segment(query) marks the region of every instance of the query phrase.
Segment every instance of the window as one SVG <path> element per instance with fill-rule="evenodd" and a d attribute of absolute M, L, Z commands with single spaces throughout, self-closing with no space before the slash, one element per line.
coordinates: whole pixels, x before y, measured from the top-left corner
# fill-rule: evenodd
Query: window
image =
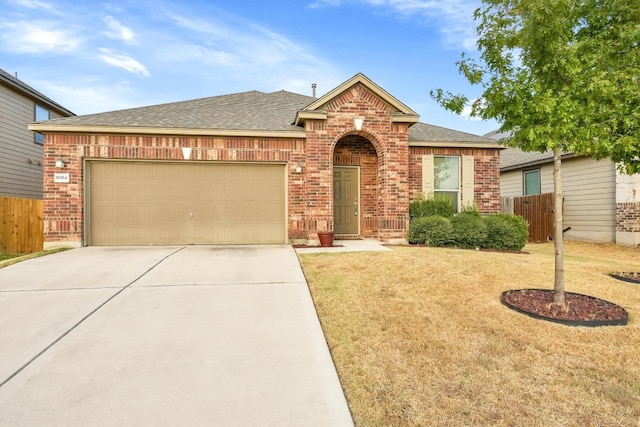
<path fill-rule="evenodd" d="M 460 189 L 460 158 L 456 156 L 434 156 L 434 191 L 435 195 L 440 195 L 445 196 L 450 199 L 455 210 L 457 213 L 459 211 Z"/>
<path fill-rule="evenodd" d="M 475 202 L 475 161 L 474 156 L 465 155 L 459 156 L 435 156 L 432 154 L 425 154 L 421 156 L 422 158 L 422 193 L 427 196 L 432 195 L 438 195 L 446 197 L 450 199 L 456 211 L 460 211 L 462 207 L 473 206 Z"/>
<path fill-rule="evenodd" d="M 50 119 L 50 114 L 49 110 L 41 106 L 36 104 L 35 107 L 34 117 L 37 122 L 41 121 L 45 121 Z M 44 144 L 45 139 L 43 134 L 35 132 L 35 142 L 40 144 Z"/>
<path fill-rule="evenodd" d="M 524 195 L 536 195 L 541 193 L 540 174 L 540 169 L 524 171 L 523 174 L 524 191 L 523 192 Z"/>

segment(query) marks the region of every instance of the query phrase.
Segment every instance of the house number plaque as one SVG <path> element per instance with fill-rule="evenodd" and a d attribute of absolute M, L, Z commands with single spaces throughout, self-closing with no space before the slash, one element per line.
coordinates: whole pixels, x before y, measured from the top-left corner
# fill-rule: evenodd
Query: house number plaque
<path fill-rule="evenodd" d="M 70 182 L 69 173 L 54 173 L 54 182 L 57 183 L 68 183 Z"/>

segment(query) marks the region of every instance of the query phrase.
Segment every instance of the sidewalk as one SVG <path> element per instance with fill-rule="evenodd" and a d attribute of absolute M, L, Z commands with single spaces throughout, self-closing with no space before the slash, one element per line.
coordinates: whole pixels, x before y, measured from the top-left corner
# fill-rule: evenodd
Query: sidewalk
<path fill-rule="evenodd" d="M 387 247 L 385 247 L 380 241 L 373 239 L 365 239 L 361 240 L 334 240 L 334 247 L 309 247 L 295 248 L 296 252 L 300 254 L 309 253 L 329 253 L 352 252 L 388 251 L 393 250 Z"/>

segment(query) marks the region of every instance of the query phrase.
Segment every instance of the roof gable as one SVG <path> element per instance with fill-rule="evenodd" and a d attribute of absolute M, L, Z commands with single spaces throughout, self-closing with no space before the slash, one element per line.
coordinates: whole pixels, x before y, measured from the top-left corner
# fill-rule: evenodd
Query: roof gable
<path fill-rule="evenodd" d="M 354 76 L 326 94 L 319 98 L 297 113 L 295 123 L 297 125 L 302 125 L 306 119 L 326 119 L 327 115 L 326 110 L 326 106 L 358 84 L 364 87 L 388 106 L 392 112 L 392 121 L 414 123 L 418 122 L 419 116 L 417 113 L 372 81 L 362 73 L 359 73 Z"/>
<path fill-rule="evenodd" d="M 7 86 L 20 93 L 24 96 L 42 104 L 62 115 L 67 116 L 75 116 L 75 114 L 61 105 L 51 99 L 20 80 L 16 77 L 12 76 L 4 70 L 0 68 L 0 83 L 4 84 Z"/>

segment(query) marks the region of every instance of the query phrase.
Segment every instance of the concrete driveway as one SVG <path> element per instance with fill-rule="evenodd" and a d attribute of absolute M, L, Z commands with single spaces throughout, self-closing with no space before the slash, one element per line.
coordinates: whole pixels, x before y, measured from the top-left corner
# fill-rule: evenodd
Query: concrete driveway
<path fill-rule="evenodd" d="M 178 246 L 174 247 L 87 247 L 38 258 L 0 269 L 0 425 L 5 426 L 130 426 L 353 426 L 351 417 L 295 252 L 290 246 L 242 246 L 238 247 Z"/>

